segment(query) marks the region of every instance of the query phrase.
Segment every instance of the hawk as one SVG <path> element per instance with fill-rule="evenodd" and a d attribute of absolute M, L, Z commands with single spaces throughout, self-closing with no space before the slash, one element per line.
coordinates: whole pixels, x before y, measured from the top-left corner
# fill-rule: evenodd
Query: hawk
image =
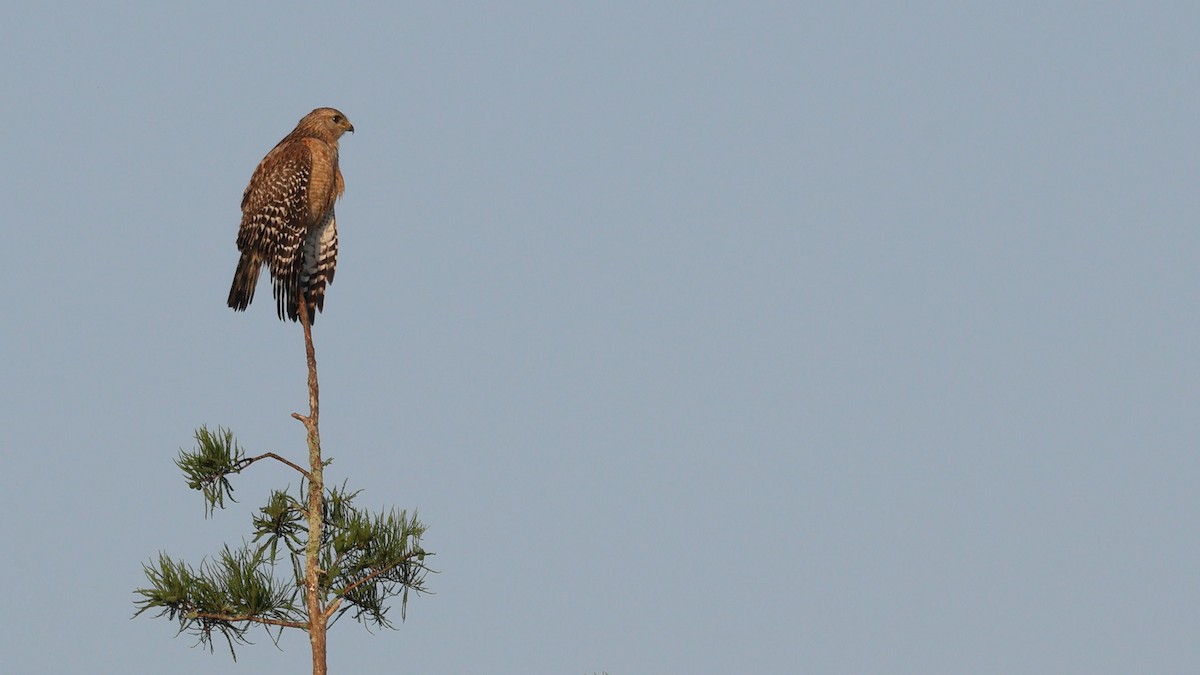
<path fill-rule="evenodd" d="M 236 311 L 245 310 L 253 299 L 259 274 L 264 263 L 269 267 L 279 319 L 299 320 L 298 302 L 305 301 L 310 322 L 315 321 L 316 310 L 323 310 L 325 285 L 333 281 L 337 255 L 337 237 L 334 204 L 344 191 L 344 183 L 338 164 L 338 140 L 346 131 L 353 132 L 354 128 L 344 114 L 334 108 L 317 108 L 302 118 L 293 131 L 281 140 L 260 162 L 243 194 L 242 215 L 237 241 L 241 254 L 228 299 L 228 305 Z"/>

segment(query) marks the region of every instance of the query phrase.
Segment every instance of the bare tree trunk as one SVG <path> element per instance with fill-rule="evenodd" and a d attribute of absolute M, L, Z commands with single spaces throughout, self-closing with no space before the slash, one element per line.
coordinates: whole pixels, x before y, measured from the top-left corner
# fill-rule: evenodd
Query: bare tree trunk
<path fill-rule="evenodd" d="M 318 383 L 308 304 L 302 295 L 299 302 L 299 312 L 305 339 L 308 370 L 308 381 L 310 412 L 308 417 L 293 415 L 305 424 L 310 466 L 307 522 L 308 526 L 305 579 L 308 628 L 312 652 L 313 675 L 327 675 L 326 643 L 327 629 L 323 594 L 321 588 L 319 559 L 321 547 L 323 524 L 323 471 L 318 424 L 319 412 Z"/>

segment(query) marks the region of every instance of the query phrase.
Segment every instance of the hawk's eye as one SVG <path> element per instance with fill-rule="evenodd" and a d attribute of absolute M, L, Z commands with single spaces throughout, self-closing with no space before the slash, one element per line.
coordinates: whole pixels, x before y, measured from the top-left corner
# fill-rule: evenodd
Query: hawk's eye
<path fill-rule="evenodd" d="M 335 115 L 331 118 L 333 122 L 339 124 L 342 122 L 342 117 L 339 115 Z"/>

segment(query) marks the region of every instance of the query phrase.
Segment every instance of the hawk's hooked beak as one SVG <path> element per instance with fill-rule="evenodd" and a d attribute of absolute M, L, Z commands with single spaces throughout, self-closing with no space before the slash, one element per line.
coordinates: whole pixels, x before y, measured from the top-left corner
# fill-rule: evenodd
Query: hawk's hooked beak
<path fill-rule="evenodd" d="M 355 132 L 353 124 L 350 124 L 347 129 L 348 132 L 353 133 Z"/>

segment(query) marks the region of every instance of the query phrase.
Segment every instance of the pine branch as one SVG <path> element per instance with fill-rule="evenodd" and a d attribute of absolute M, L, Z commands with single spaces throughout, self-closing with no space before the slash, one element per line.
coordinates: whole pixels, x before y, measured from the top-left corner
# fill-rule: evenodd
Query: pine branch
<path fill-rule="evenodd" d="M 395 570 L 398 566 L 409 564 L 415 559 L 422 560 L 427 554 L 423 551 L 416 551 L 391 564 L 377 569 L 366 576 L 344 587 L 336 593 L 339 597 L 334 600 L 326 610 L 325 615 L 326 620 L 333 616 L 341 604 L 353 591 L 361 586 Z"/>
<path fill-rule="evenodd" d="M 239 473 L 256 462 L 268 458 L 273 459 L 290 467 L 306 478 L 310 478 L 309 472 L 271 451 L 254 457 L 247 457 L 240 445 L 235 440 L 231 431 L 220 426 L 215 434 L 203 426 L 195 434 L 197 446 L 193 451 L 181 450 L 175 463 L 182 470 L 190 488 L 200 490 L 204 495 L 206 507 L 206 517 L 210 516 L 215 508 L 224 508 L 226 498 L 235 502 L 232 483 L 228 479 L 229 475 Z"/>

